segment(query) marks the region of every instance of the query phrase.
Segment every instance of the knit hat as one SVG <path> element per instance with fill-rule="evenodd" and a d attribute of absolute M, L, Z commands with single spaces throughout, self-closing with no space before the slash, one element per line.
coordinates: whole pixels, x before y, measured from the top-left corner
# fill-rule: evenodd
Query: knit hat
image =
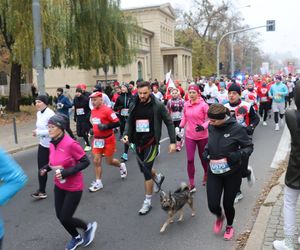
<path fill-rule="evenodd" d="M 45 105 L 48 105 L 49 103 L 49 99 L 47 95 L 38 95 L 36 98 L 36 100 L 42 101 Z"/>
<path fill-rule="evenodd" d="M 188 91 L 193 90 L 197 92 L 198 93 L 200 93 L 200 91 L 199 87 L 195 84 L 191 84 L 190 86 L 189 84 Z"/>
<path fill-rule="evenodd" d="M 122 82 L 121 87 L 124 86 L 128 89 L 126 90 L 129 91 L 129 84 L 125 83 L 123 83 Z"/>
<path fill-rule="evenodd" d="M 234 91 L 238 93 L 240 96 L 241 94 L 241 89 L 240 85 L 239 85 L 235 83 L 233 83 L 233 85 L 232 83 L 228 89 L 228 92 Z"/>
<path fill-rule="evenodd" d="M 70 119 L 66 116 L 61 115 L 63 114 L 56 114 L 50 118 L 48 122 L 48 124 L 50 124 L 54 125 L 62 130 L 65 130 L 67 126 L 67 121 L 68 123 L 67 119 Z"/>
<path fill-rule="evenodd" d="M 101 84 L 96 84 L 94 87 L 95 91 L 94 89 L 94 92 L 100 91 L 98 92 L 102 92 L 102 88 Z"/>

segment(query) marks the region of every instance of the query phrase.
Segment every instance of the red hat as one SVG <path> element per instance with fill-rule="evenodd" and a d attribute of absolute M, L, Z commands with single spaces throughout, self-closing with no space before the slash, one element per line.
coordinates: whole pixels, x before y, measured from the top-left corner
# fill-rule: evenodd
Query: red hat
<path fill-rule="evenodd" d="M 197 92 L 198 93 L 200 93 L 200 89 L 199 88 L 196 84 L 191 84 L 193 85 L 189 85 L 188 90 L 188 91 L 193 90 Z"/>
<path fill-rule="evenodd" d="M 89 98 L 102 97 L 102 93 L 97 91 L 98 92 L 93 92 L 89 97 Z"/>
<path fill-rule="evenodd" d="M 81 89 L 84 90 L 86 90 L 87 87 L 86 84 L 82 83 L 81 85 Z"/>
<path fill-rule="evenodd" d="M 114 84 L 114 86 L 119 86 L 121 84 L 117 81 L 115 81 Z"/>

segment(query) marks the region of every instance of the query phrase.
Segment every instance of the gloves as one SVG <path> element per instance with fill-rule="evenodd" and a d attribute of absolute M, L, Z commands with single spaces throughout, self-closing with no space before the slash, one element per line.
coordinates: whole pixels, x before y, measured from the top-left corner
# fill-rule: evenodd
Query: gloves
<path fill-rule="evenodd" d="M 98 124 L 98 129 L 101 131 L 109 129 L 108 128 L 106 124 Z"/>
<path fill-rule="evenodd" d="M 210 158 L 210 157 L 209 153 L 207 149 L 205 149 L 202 154 L 203 160 L 207 162 L 209 162 Z"/>
<path fill-rule="evenodd" d="M 57 109 L 62 109 L 64 105 L 63 103 L 57 103 Z"/>
<path fill-rule="evenodd" d="M 201 125 L 197 124 L 195 130 L 197 132 L 199 132 L 204 131 L 204 127 Z"/>
<path fill-rule="evenodd" d="M 237 150 L 239 151 L 234 152 L 230 152 L 227 156 L 227 160 L 229 164 L 230 165 L 234 164 L 240 161 L 242 157 L 241 151 Z"/>
<path fill-rule="evenodd" d="M 207 94 L 209 95 L 206 95 L 206 98 L 209 99 L 211 98 L 211 95 Z"/>
<path fill-rule="evenodd" d="M 247 133 L 248 135 L 252 135 L 254 132 L 254 128 L 255 130 L 254 126 L 250 125 L 251 126 L 246 127 Z"/>

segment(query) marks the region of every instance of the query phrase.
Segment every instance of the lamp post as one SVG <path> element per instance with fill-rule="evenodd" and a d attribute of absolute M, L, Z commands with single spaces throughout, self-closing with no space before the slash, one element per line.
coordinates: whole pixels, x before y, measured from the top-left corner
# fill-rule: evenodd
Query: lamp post
<path fill-rule="evenodd" d="M 231 75 L 233 78 L 235 69 L 234 56 L 234 34 L 232 34 L 231 37 Z M 247 8 L 252 6 L 251 5 L 247 5 L 239 8 L 236 9 L 238 10 L 243 8 Z M 232 30 L 234 30 L 234 26 L 232 22 Z"/>

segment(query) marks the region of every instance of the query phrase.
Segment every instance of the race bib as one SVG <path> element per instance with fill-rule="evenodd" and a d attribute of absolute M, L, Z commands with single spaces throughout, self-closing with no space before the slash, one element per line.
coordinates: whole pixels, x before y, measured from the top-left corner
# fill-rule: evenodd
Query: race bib
<path fill-rule="evenodd" d="M 122 109 L 121 110 L 121 116 L 128 116 L 129 114 L 129 109 L 124 109 L 126 108 Z"/>
<path fill-rule="evenodd" d="M 76 109 L 76 114 L 79 115 L 84 115 L 85 114 L 84 109 L 85 108 L 80 108 Z"/>
<path fill-rule="evenodd" d="M 268 100 L 268 98 L 266 97 L 261 97 L 261 102 L 267 102 Z"/>
<path fill-rule="evenodd" d="M 150 127 L 149 120 L 147 119 L 143 119 L 145 120 L 136 120 L 136 132 L 150 132 Z"/>
<path fill-rule="evenodd" d="M 94 148 L 104 148 L 105 143 L 104 139 L 94 139 L 93 145 L 94 143 Z"/>
<path fill-rule="evenodd" d="M 213 172 L 211 173 L 218 174 L 222 174 L 228 172 L 230 169 L 229 164 L 228 166 L 227 159 L 225 158 L 221 158 L 223 159 L 215 160 L 210 160 L 210 163 L 209 163 L 211 171 Z"/>
<path fill-rule="evenodd" d="M 95 125 L 101 124 L 101 120 L 98 118 L 92 118 L 92 124 Z"/>
<path fill-rule="evenodd" d="M 171 115 L 172 120 L 177 120 L 182 118 L 181 112 L 172 112 Z"/>

